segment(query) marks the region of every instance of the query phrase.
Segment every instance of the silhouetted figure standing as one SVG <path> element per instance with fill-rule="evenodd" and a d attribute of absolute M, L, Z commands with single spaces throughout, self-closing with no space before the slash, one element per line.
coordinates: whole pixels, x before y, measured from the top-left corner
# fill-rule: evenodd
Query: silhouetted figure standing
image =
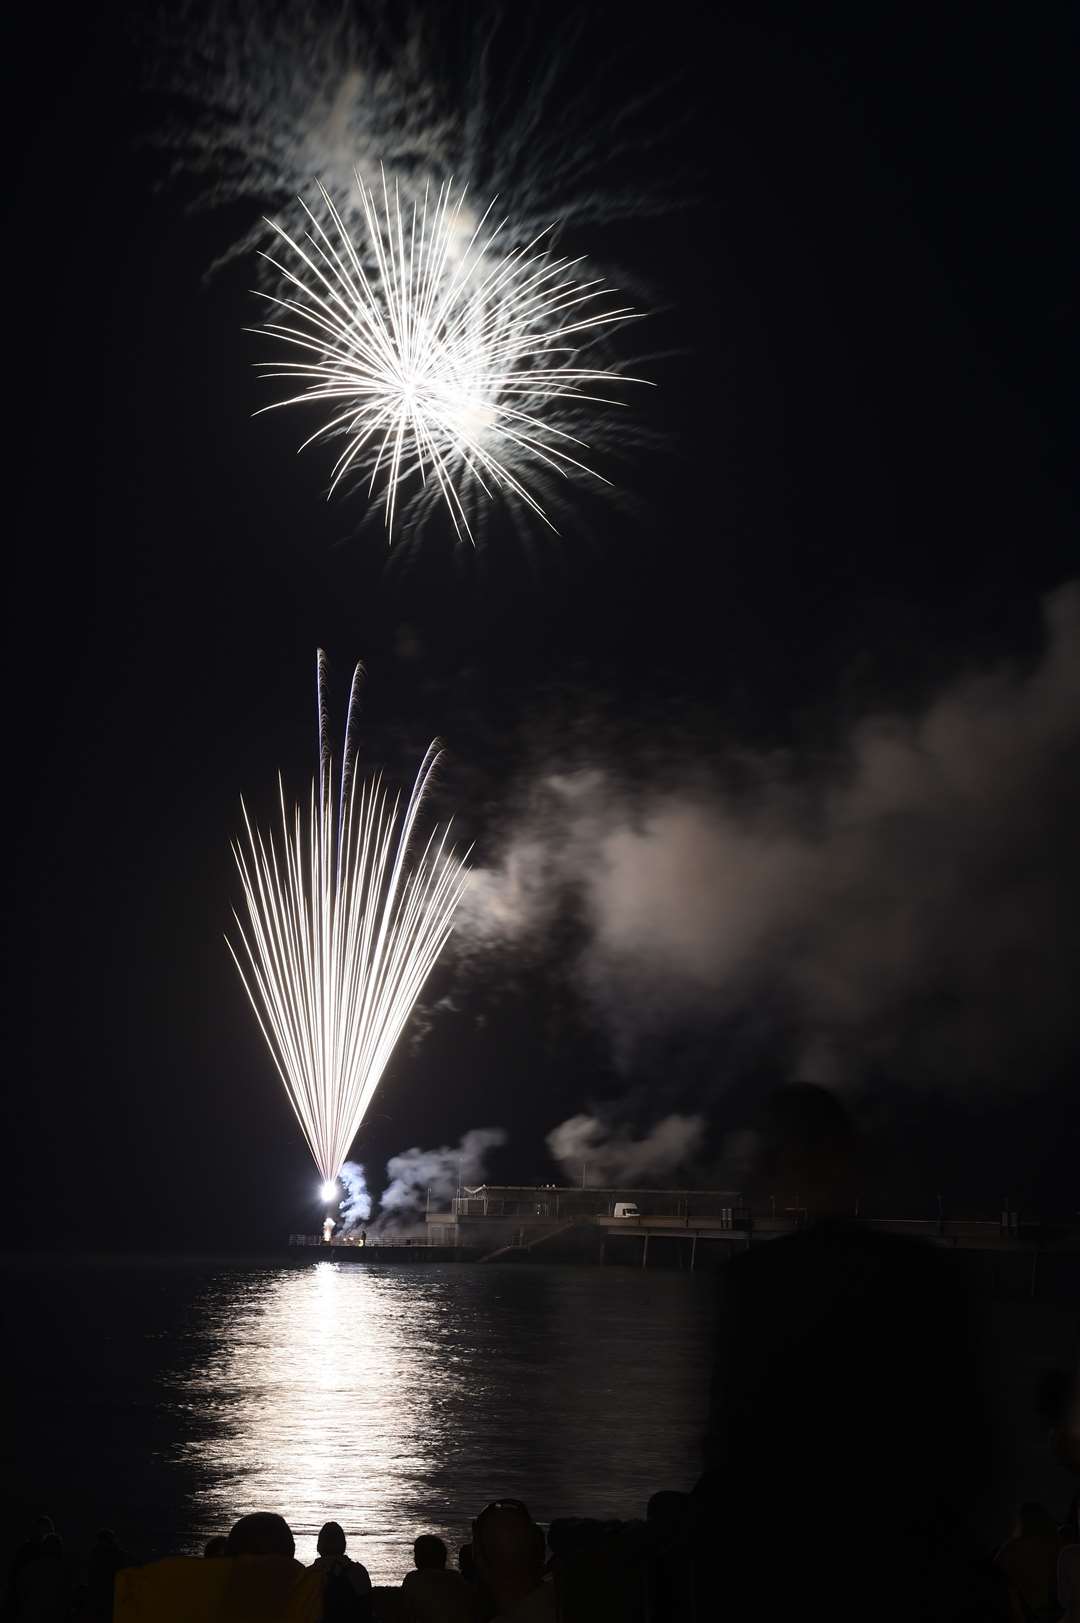
<path fill-rule="evenodd" d="M 857 1190 L 855 1129 L 843 1107 L 821 1088 L 801 1084 L 778 1090 L 759 1124 L 758 1194 L 806 1210 L 807 1224 L 798 1233 L 760 1242 L 721 1270 L 718 1345 L 705 1474 L 695 1493 L 697 1616 L 827 1617 L 833 1622 L 985 1617 L 974 1577 L 978 1550 L 970 1525 L 972 1509 L 990 1478 L 993 1444 L 979 1383 L 977 1335 L 963 1282 L 939 1252 L 923 1244 L 869 1230 L 851 1221 Z"/>

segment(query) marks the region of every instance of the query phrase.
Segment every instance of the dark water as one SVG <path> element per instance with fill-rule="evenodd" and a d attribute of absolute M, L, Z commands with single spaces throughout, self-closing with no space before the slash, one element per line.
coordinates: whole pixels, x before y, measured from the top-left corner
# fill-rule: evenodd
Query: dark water
<path fill-rule="evenodd" d="M 46 1507 L 75 1542 L 106 1524 L 140 1557 L 193 1549 L 251 1509 L 280 1509 L 293 1527 L 301 1560 L 313 1559 L 316 1530 L 330 1516 L 342 1522 L 376 1581 L 400 1581 L 417 1531 L 438 1531 L 453 1545 L 465 1541 L 469 1519 L 491 1496 L 521 1496 L 542 1521 L 560 1514 L 640 1515 L 652 1490 L 693 1483 L 711 1358 L 712 1284 L 708 1276 L 609 1268 L 421 1266 L 374 1268 L 319 1261 L 296 1267 L 238 1263 L 38 1260 L 3 1267 L 11 1412 L 4 1434 L 5 1525 Z"/>
<path fill-rule="evenodd" d="M 315 1532 L 328 1517 L 341 1521 L 377 1581 L 397 1582 L 411 1563 L 411 1541 L 418 1531 L 438 1531 L 454 1546 L 466 1539 L 469 1519 L 491 1496 L 523 1497 L 543 1522 L 557 1515 L 636 1516 L 659 1486 L 687 1487 L 694 1481 L 712 1352 L 713 1282 L 709 1275 L 608 1267 L 302 1264 L 43 1258 L 0 1263 L 4 1313 L 3 1543 L 9 1547 L 27 1515 L 48 1509 L 75 1551 L 102 1525 L 111 1525 L 136 1557 L 191 1551 L 251 1509 L 280 1509 L 295 1530 L 300 1558 L 313 1559 Z M 1024 1303 L 998 1306 L 991 1329 L 1002 1368 L 996 1397 L 1017 1443 L 1018 1480 L 1005 1488 L 1008 1499 L 1039 1498 L 1062 1513 L 1073 1487 L 1052 1465 L 1033 1398 L 1040 1372 L 1076 1358 L 1078 1313 L 1071 1309 Z M 985 1534 L 996 1543 L 1009 1508 L 1002 1504 Z"/>

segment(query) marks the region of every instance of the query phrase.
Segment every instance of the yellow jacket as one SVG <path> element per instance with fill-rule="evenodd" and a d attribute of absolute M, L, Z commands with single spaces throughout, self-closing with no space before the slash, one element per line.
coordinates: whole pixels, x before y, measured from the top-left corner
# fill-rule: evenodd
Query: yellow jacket
<path fill-rule="evenodd" d="M 168 1558 L 143 1567 L 121 1570 L 115 1581 L 114 1623 L 320 1623 L 323 1599 L 323 1576 L 290 1558 L 275 1556 L 243 1556 L 234 1558 Z"/>

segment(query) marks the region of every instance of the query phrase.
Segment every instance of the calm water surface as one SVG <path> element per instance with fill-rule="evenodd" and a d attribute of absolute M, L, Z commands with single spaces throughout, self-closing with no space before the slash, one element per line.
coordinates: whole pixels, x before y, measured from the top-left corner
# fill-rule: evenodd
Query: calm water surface
<path fill-rule="evenodd" d="M 695 1476 L 711 1358 L 712 1284 L 708 1276 L 593 1267 L 364 1266 L 317 1261 L 301 1266 L 41 1259 L 4 1268 L 5 1302 L 13 1310 L 14 1406 L 4 1444 L 9 1523 L 25 1507 L 48 1506 L 74 1538 L 110 1524 L 135 1555 L 194 1550 L 246 1511 L 280 1509 L 295 1531 L 300 1559 L 312 1560 L 317 1529 L 328 1517 L 339 1520 L 376 1581 L 397 1582 L 411 1563 L 411 1541 L 418 1531 L 439 1531 L 453 1547 L 466 1539 L 469 1518 L 492 1496 L 522 1496 L 542 1521 L 563 1514 L 638 1516 L 655 1488 L 690 1486 Z"/>

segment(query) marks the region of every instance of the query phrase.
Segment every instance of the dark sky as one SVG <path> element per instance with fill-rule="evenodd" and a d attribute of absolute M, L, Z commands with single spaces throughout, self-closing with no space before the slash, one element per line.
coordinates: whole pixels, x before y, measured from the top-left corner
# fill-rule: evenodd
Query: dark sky
<path fill-rule="evenodd" d="M 269 792 L 279 765 L 300 788 L 312 769 L 314 647 L 327 648 L 343 704 L 353 660 L 370 668 L 364 735 L 369 755 L 403 774 L 436 731 L 451 750 L 437 801 L 492 863 L 531 779 L 556 759 L 643 772 L 662 740 L 669 753 L 788 750 L 798 760 L 835 747 L 860 714 L 924 706 L 967 669 L 1040 658 L 1043 596 L 1077 573 L 1067 425 L 1075 238 L 1069 106 L 1074 64 L 1065 8 L 672 6 L 641 13 L 593 8 L 598 62 L 608 17 L 624 37 L 625 64 L 596 91 L 677 73 L 684 211 L 580 232 L 573 246 L 644 279 L 658 308 L 641 347 L 679 351 L 650 369 L 660 388 L 642 409 L 670 445 L 617 471 L 640 516 L 583 501 L 581 530 L 525 549 L 497 515 L 476 557 L 436 527 L 406 564 L 390 568 L 378 528 L 357 534 L 358 505 L 322 501 L 327 459 L 294 456 L 295 424 L 257 419 L 250 264 L 203 284 L 204 269 L 251 220 L 243 207 L 190 216 L 152 135 L 175 110 L 140 91 L 138 53 L 121 26 L 65 33 L 29 17 L 10 51 L 8 396 L 18 502 L 8 540 L 7 737 L 15 889 L 0 1161 L 10 1243 L 196 1245 L 269 1243 L 307 1219 L 312 1170 L 224 949 L 239 795 Z M 642 1130 L 667 1109 L 706 1109 L 718 1138 L 792 1062 L 759 997 L 718 1022 L 668 1030 L 626 1070 L 600 1021 L 557 969 L 579 926 L 569 918 L 525 964 L 500 954 L 432 984 L 456 1002 L 390 1069 L 358 1152 L 376 1174 L 392 1152 L 497 1124 L 511 1133 L 495 1173 L 550 1178 L 542 1136 L 570 1113 L 609 1100 Z M 942 1181 L 993 1211 L 1006 1179 L 1061 1206 L 1077 1053 L 1067 1037 L 1006 1080 L 952 1090 L 931 1072 L 868 1061 L 855 1095 L 878 1126 L 885 1186 L 915 1205 Z M 1049 922 L 1031 921 L 1050 957 L 1067 953 Z M 1033 842 L 1024 863 L 1057 864 L 1056 849 Z"/>

